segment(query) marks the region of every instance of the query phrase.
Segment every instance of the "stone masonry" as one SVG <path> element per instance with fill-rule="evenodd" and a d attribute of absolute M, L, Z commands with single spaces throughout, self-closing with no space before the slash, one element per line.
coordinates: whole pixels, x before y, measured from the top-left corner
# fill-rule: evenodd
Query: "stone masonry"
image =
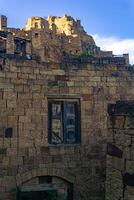
<path fill-rule="evenodd" d="M 103 52 L 96 46 L 91 36 L 86 36 L 79 24 L 78 31 L 72 24 L 71 33 L 65 29 L 63 34 L 63 27 L 60 32 L 59 18 L 51 17 L 46 21 L 52 21 L 56 26 L 56 32 L 51 39 L 51 44 L 48 43 L 50 34 L 43 27 L 48 23 L 39 17 L 33 17 L 28 23 L 25 29 L 21 30 L 6 28 L 0 31 L 1 40 L 4 40 L 8 46 L 8 52 L 1 48 L 0 51 L 0 114 L 0 200 L 20 200 L 33 198 L 37 195 L 39 200 L 45 199 L 92 200 L 105 200 L 105 194 L 106 168 L 107 164 L 107 173 L 111 173 L 109 168 L 114 160 L 118 163 L 118 159 L 106 155 L 107 145 L 107 141 L 111 142 L 113 146 L 115 142 L 108 139 L 113 136 L 112 128 L 107 129 L 107 120 L 109 117 L 107 110 L 108 104 L 114 104 L 118 101 L 126 101 L 133 100 L 134 96 L 134 68 L 129 64 L 127 55 L 116 57 L 110 52 Z M 59 144 L 49 142 L 49 127 L 48 129 L 49 103 L 49 99 L 54 100 L 79 101 L 79 126 L 80 140 L 76 143 L 66 143 L 62 142 Z M 133 195 L 133 187 L 127 185 L 123 196 L 121 179 L 117 180 L 120 188 L 115 197 L 110 197 L 110 176 L 107 174 L 106 200 L 110 200 L 114 199 L 119 200 L 118 195 L 120 192 L 122 200 L 132 199 Z M 130 152 L 130 145 L 132 145 L 132 137 L 120 130 L 121 139 L 124 140 L 123 133 L 126 138 L 125 155 L 127 160 L 126 165 L 127 169 L 124 174 L 125 178 L 133 173 L 130 162 L 133 162 L 132 153 L 132 147 Z M 69 50 L 69 43 L 64 46 L 65 55 L 61 53 L 61 38 L 68 41 L 68 37 L 73 37 L 74 31 L 81 42 L 79 50 L 79 55 L 72 54 L 72 42 Z M 121 177 L 121 169 L 112 169 L 116 172 L 113 175 Z M 77 24 L 74 19 L 65 16 L 68 25 L 68 20 L 73 20 Z M 51 56 L 47 55 L 46 47 L 49 48 Z M 119 118 L 119 125 L 122 130 L 122 119 L 120 125 L 120 116 Z M 49 22 L 49 26 L 54 29 L 54 25 Z M 85 53 L 85 46 L 90 48 Z M 125 162 L 121 157 L 119 163 Z M 33 19 L 38 21 L 32 25 Z M 120 164 L 119 168 L 124 167 L 124 164 Z M 35 41 L 35 36 L 40 40 Z M 120 144 L 116 146 L 120 149 Z M 117 138 L 120 143 L 120 137 Z M 127 123 L 129 123 L 129 115 Z M 42 40 L 43 36 L 46 39 Z M 57 36 L 58 40 L 54 39 Z M 44 55 L 44 48 L 46 52 Z"/>
<path fill-rule="evenodd" d="M 126 102 L 121 101 L 114 104 L 109 105 L 108 136 L 108 142 L 107 154 L 108 152 L 107 159 L 107 170 L 106 191 L 106 199 L 108 200 L 121 199 L 126 200 L 130 200 L 134 199 L 134 156 L 133 158 L 134 152 L 134 102 L 130 101 Z"/>

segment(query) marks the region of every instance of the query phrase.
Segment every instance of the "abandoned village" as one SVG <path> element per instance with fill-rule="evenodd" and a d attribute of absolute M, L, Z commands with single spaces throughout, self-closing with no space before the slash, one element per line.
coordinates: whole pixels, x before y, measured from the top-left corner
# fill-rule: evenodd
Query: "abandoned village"
<path fill-rule="evenodd" d="M 66 15 L 62 17 L 51 16 L 44 18 L 36 16 L 28 19 L 26 26 L 22 29 L 11 28 L 7 26 L 7 17 L 1 14 L 0 19 L 0 126 L 0 200 L 134 200 L 134 66 L 129 64 L 129 54 L 118 55 L 114 55 L 112 51 L 102 51 L 95 43 L 94 39 L 86 33 L 79 20 Z"/>

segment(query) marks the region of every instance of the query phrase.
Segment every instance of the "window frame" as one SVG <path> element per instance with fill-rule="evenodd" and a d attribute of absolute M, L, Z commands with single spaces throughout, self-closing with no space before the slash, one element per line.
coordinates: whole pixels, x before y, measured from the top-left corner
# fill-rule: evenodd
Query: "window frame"
<path fill-rule="evenodd" d="M 80 144 L 81 142 L 81 123 L 80 100 L 79 98 L 63 98 L 65 99 L 59 98 L 49 98 L 48 101 L 48 143 L 51 145 L 67 145 Z M 61 124 L 63 128 L 63 133 L 62 131 L 63 137 L 63 141 L 61 143 L 53 142 L 52 139 L 52 119 L 53 121 L 52 112 L 52 105 L 55 103 L 60 104 L 61 106 L 61 113 L 63 117 L 61 120 Z M 65 123 L 65 119 L 67 122 L 67 116 L 65 114 L 65 109 L 67 108 L 66 103 L 74 103 L 75 109 L 75 141 L 73 142 L 68 142 L 67 139 L 67 123 Z"/>

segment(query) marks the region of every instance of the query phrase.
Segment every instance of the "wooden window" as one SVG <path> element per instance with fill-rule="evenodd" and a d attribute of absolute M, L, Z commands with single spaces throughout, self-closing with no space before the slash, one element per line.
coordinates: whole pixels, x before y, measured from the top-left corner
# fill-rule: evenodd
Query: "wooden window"
<path fill-rule="evenodd" d="M 80 103 L 78 99 L 74 99 L 56 100 L 49 99 L 48 104 L 48 123 L 49 143 L 54 144 L 60 144 L 64 143 L 67 144 L 71 144 L 80 143 Z"/>

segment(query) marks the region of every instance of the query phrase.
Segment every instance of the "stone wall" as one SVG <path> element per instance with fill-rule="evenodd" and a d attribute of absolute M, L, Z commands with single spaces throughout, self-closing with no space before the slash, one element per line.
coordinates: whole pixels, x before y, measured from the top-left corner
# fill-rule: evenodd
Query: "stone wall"
<path fill-rule="evenodd" d="M 114 104 L 109 105 L 108 130 L 108 142 L 107 154 L 108 152 L 107 159 L 107 168 L 106 189 L 106 200 L 130 200 L 134 199 L 134 102 L 125 102 L 121 101 Z"/>
<path fill-rule="evenodd" d="M 0 200 L 16 200 L 16 189 L 31 179 L 40 176 L 52 176 L 62 178 L 73 184 L 74 191 L 72 199 L 77 200 L 103 200 L 105 193 L 106 150 L 107 136 L 107 104 L 114 103 L 119 100 L 129 100 L 133 99 L 134 90 L 133 83 L 134 75 L 132 67 L 122 67 L 115 65 L 110 65 L 96 66 L 85 63 L 77 65 L 73 63 L 69 63 L 67 69 L 65 63 L 39 63 L 32 60 L 12 60 L 6 59 L 5 61 L 1 60 L 2 67 L 0 73 L 0 159 Z M 69 145 L 64 144 L 58 145 L 52 145 L 48 143 L 48 98 L 62 98 L 67 99 L 72 98 L 76 98 L 80 99 L 81 121 L 81 143 Z M 127 165 L 129 168 L 129 160 Z M 129 186 L 127 189 L 130 190 Z"/>
<path fill-rule="evenodd" d="M 62 17 L 50 16 L 47 18 L 43 18 L 38 16 L 32 17 L 27 20 L 26 26 L 22 29 L 11 28 L 6 25 L 0 30 L 0 34 L 3 30 L 6 33 L 10 33 L 7 44 L 7 54 L 14 54 L 14 40 L 19 39 L 23 40 L 25 39 L 27 43 L 27 46 L 29 46 L 29 42 L 31 41 L 30 47 L 31 48 L 27 47 L 27 51 L 31 53 L 33 57 L 39 57 L 42 61 L 47 62 L 61 62 L 64 58 L 65 55 L 68 56 L 70 55 L 78 57 L 79 56 L 86 56 L 105 57 L 112 57 L 113 52 L 109 51 L 101 51 L 99 47 L 97 47 L 94 40 L 91 35 L 88 35 L 81 24 L 80 20 L 75 19 L 72 17 L 66 15 Z M 1 24 L 5 21 L 6 17 L 1 16 L 0 20 Z"/>

